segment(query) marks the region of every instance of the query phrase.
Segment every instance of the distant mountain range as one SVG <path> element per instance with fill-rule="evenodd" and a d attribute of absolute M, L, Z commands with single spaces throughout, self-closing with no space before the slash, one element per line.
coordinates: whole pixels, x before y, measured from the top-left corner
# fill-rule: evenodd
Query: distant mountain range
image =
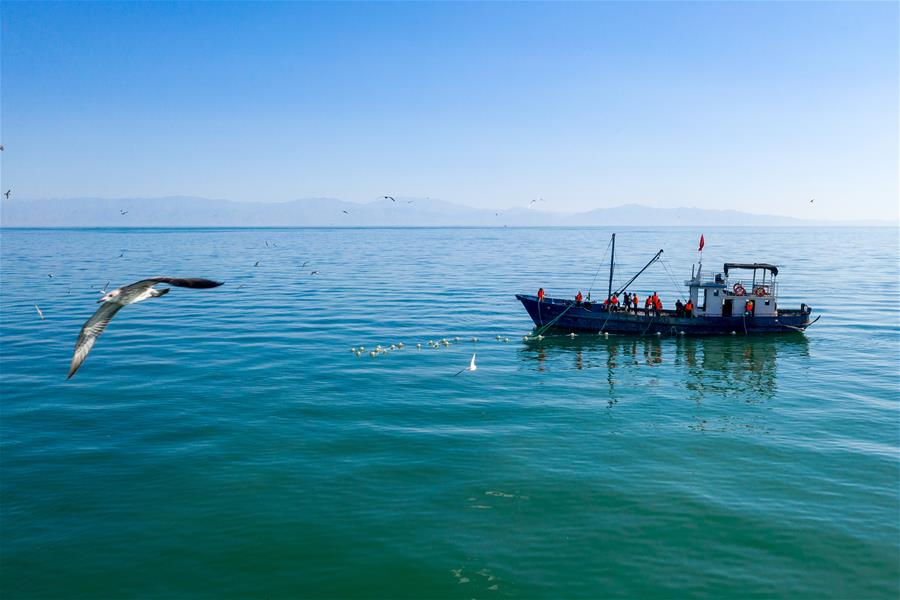
<path fill-rule="evenodd" d="M 731 210 L 716 210 L 693 208 L 677 208 L 665 209 L 629 204 L 577 213 L 548 212 L 534 208 L 515 208 L 507 210 L 488 210 L 427 198 L 410 198 L 382 199 L 364 205 L 331 198 L 309 198 L 280 203 L 244 202 L 194 197 L 108 199 L 84 198 L 24 200 L 14 199 L 0 201 L 0 227 L 195 227 L 336 226 L 340 227 L 475 226 L 679 226 L 890 226 L 898 223 L 872 220 L 846 221 L 807 220 L 781 216 L 752 214 Z"/>

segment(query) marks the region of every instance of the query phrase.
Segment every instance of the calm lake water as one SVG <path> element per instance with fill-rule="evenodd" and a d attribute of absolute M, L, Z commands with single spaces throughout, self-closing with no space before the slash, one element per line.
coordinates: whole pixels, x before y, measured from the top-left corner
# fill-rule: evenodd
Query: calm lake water
<path fill-rule="evenodd" d="M 521 341 L 533 326 L 513 294 L 545 288 L 549 295 L 570 296 L 590 288 L 611 232 L 600 229 L 3 230 L 2 243 L 0 457 L 2 527 L 0 590 L 4 598 L 316 597 L 335 598 L 898 598 L 900 587 L 900 272 L 897 229 L 705 229 L 704 265 L 715 270 L 725 261 L 770 261 L 781 266 L 781 307 L 810 303 L 823 318 L 805 334 L 710 338 L 555 336 L 536 343 Z M 153 275 L 202 276 L 227 281 L 214 291 L 181 289 L 121 311 L 72 381 L 65 379 L 75 340 L 107 280 L 113 288 Z M 617 229 L 617 281 L 623 282 L 661 247 L 679 286 L 690 275 L 699 229 Z M 653 265 L 633 289 L 659 292 L 668 307 L 677 293 L 664 267 Z M 349 348 L 402 342 L 406 348 L 375 358 L 354 356 Z M 416 350 L 416 343 L 459 336 L 449 348 Z M 455 377 L 476 350 L 479 370 Z M 593 289 L 605 291 L 607 272 L 601 269 Z"/>

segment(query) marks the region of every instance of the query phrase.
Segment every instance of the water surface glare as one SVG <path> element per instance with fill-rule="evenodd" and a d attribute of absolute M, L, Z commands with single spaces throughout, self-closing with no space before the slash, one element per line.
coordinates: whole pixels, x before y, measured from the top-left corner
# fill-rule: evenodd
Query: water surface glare
<path fill-rule="evenodd" d="M 717 270 L 724 261 L 767 261 L 780 265 L 781 307 L 810 303 L 823 318 L 805 334 L 704 338 L 577 335 L 522 341 L 533 325 L 513 294 L 543 287 L 554 297 L 605 291 L 607 272 L 597 270 L 611 231 L 601 229 L 475 229 L 3 230 L 0 234 L 1 511 L 0 590 L 5 598 L 195 597 L 340 598 L 681 598 L 897 598 L 900 593 L 900 272 L 897 229 L 705 229 L 704 265 Z M 108 280 L 111 288 L 153 275 L 200 276 L 227 281 L 215 290 L 180 290 L 121 310 L 73 380 L 64 380 L 77 334 Z M 699 230 L 619 228 L 616 282 L 624 282 L 661 247 L 679 286 L 690 276 Z M 644 294 L 655 290 L 672 307 L 676 283 L 656 264 L 633 287 Z M 454 377 L 477 351 L 479 370 Z M 405 347 L 371 358 L 368 351 L 402 342 Z M 451 343 L 434 350 L 426 343 L 443 339 Z"/>

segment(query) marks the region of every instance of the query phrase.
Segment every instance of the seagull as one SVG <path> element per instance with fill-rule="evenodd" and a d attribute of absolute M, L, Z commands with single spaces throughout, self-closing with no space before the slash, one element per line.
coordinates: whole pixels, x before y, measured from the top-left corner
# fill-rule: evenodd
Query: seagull
<path fill-rule="evenodd" d="M 469 371 L 473 371 L 477 370 L 477 367 L 475 361 L 475 354 L 474 352 L 469 365 L 467 368 L 466 368 L 458 372 L 453 376 L 456 376 L 464 372 Z"/>
<path fill-rule="evenodd" d="M 11 189 L 8 189 L 4 194 L 4 196 L 7 198 L 5 199 L 9 199 L 9 197 L 11 193 Z M 1 187 L 0 189 L 2 189 Z"/>
<path fill-rule="evenodd" d="M 254 265 L 254 267 L 258 267 L 260 263 L 260 261 L 256 261 Z"/>
<path fill-rule="evenodd" d="M 201 278 L 183 278 L 156 277 L 146 279 L 118 288 L 107 293 L 97 302 L 102 304 L 99 309 L 86 321 L 81 330 L 76 344 L 67 379 L 71 378 L 83 363 L 93 346 L 96 340 L 103 332 L 117 312 L 125 306 L 151 298 L 162 296 L 169 292 L 170 288 L 155 290 L 154 286 L 161 283 L 167 283 L 174 286 L 198 289 L 214 288 L 219 286 L 223 283 Z"/>
<path fill-rule="evenodd" d="M 342 210 L 342 213 L 347 214 L 351 214 L 346 210 Z"/>
<path fill-rule="evenodd" d="M 34 304 L 35 309 L 36 307 L 37 312 L 42 320 L 44 320 L 44 316 L 41 310 L 37 304 Z"/>
<path fill-rule="evenodd" d="M 809 200 L 809 203 L 813 203 L 815 200 L 815 198 L 813 198 Z"/>
<path fill-rule="evenodd" d="M 122 251 L 118 257 L 119 258 L 123 258 L 124 256 L 124 250 L 123 253 Z"/>
<path fill-rule="evenodd" d="M 268 249 L 269 245 L 268 241 L 265 241 L 265 244 Z"/>
<path fill-rule="evenodd" d="M 120 214 L 123 215 L 127 214 L 129 212 L 126 210 L 121 210 L 120 208 Z"/>
<path fill-rule="evenodd" d="M 310 272 L 310 275 L 315 275 L 319 274 L 319 271 L 317 270 L 315 270 Z"/>
<path fill-rule="evenodd" d="M 300 264 L 300 268 L 303 268 L 307 266 L 309 261 L 304 261 L 304 262 L 301 266 Z"/>
<path fill-rule="evenodd" d="M 48 273 L 48 277 L 51 278 L 53 278 L 53 274 L 52 273 Z"/>
<path fill-rule="evenodd" d="M 1 143 L 0 146 L 0 151 L 4 151 L 4 147 Z"/>
<path fill-rule="evenodd" d="M 392 196 L 383 196 L 384 199 L 389 199 L 393 202 L 397 202 L 396 201 Z"/>

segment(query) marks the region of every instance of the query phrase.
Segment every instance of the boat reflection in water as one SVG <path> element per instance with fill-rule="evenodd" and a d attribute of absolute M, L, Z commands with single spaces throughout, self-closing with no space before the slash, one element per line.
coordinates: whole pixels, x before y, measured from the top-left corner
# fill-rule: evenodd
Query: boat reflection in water
<path fill-rule="evenodd" d="M 691 337 L 681 336 L 665 338 L 656 337 L 582 335 L 573 338 L 568 336 L 550 336 L 540 340 L 530 338 L 522 344 L 521 359 L 541 371 L 603 369 L 609 389 L 610 406 L 615 405 L 626 392 L 649 385 L 669 385 L 682 388 L 686 397 L 696 402 L 714 398 L 739 400 L 743 402 L 754 403 L 773 398 L 777 391 L 777 364 L 779 357 L 808 357 L 808 340 L 801 333 L 779 336 L 754 335 L 746 336 Z"/>

